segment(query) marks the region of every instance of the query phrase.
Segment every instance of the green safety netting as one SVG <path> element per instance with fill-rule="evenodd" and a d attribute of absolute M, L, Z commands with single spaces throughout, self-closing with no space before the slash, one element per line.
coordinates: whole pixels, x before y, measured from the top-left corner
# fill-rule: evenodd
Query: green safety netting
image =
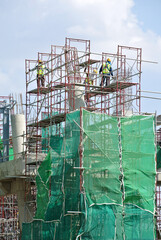
<path fill-rule="evenodd" d="M 150 240 L 155 239 L 155 222 L 154 218 L 155 200 L 155 176 L 156 172 L 155 167 L 154 120 L 154 116 L 137 116 L 121 118 L 114 117 L 98 113 L 93 113 L 83 110 L 82 112 L 76 111 L 66 115 L 65 130 L 58 135 L 50 134 L 50 150 L 46 158 L 40 167 L 36 179 L 38 192 L 37 197 L 37 209 L 34 221 L 31 223 L 23 223 L 22 240 L 32 239 L 63 240 L 68 240 L 81 239 L 86 240 L 90 239 L 97 240 L 128 240 L 132 239 L 139 240 Z"/>
<path fill-rule="evenodd" d="M 150 213 L 137 207 L 133 205 L 129 205 L 125 204 L 123 208 L 117 205 L 96 205 L 88 208 L 87 215 L 87 220 L 85 226 L 82 227 L 80 233 L 81 239 L 85 240 L 92 239 L 97 240 L 95 239 L 122 240 L 124 239 L 129 240 L 135 239 L 140 240 L 151 240 L 155 239 L 154 222 L 155 224 L 154 216 Z"/>
<path fill-rule="evenodd" d="M 152 214 L 149 212 L 141 209 L 133 205 L 129 204 L 130 205 L 125 205 L 123 222 L 124 226 L 124 231 L 125 239 L 128 240 L 134 239 L 139 240 L 151 240 L 155 239 L 155 220 L 153 214 Z"/>
<path fill-rule="evenodd" d="M 9 151 L 9 161 L 14 160 L 14 153 L 13 148 L 10 148 Z"/>
<path fill-rule="evenodd" d="M 45 159 L 42 163 L 38 170 L 38 173 L 36 177 L 37 193 L 37 211 L 35 215 L 35 219 L 44 219 L 44 218 L 46 211 L 49 200 L 49 178 L 51 174 L 51 161 L 50 152 L 49 152 Z"/>
<path fill-rule="evenodd" d="M 0 137 L 0 158 L 3 159 L 3 142 L 1 136 Z M 9 161 L 14 160 L 14 154 L 13 149 L 11 146 L 9 149 Z"/>
<path fill-rule="evenodd" d="M 54 235 L 55 227 L 56 226 L 55 222 L 44 222 L 40 220 L 35 220 L 31 223 L 25 223 L 25 224 L 24 228 L 23 226 L 22 239 L 29 240 L 33 239 L 36 240 L 43 239 L 45 240 L 54 239 Z"/>
<path fill-rule="evenodd" d="M 120 172 L 119 144 L 118 138 L 117 119 L 104 114 L 97 114 L 83 111 L 83 121 L 84 141 L 83 166 L 85 169 L 83 174 L 84 178 L 84 186 L 86 190 L 86 196 L 90 206 L 92 204 L 113 203 L 118 204 L 122 204 L 122 194 L 120 190 L 120 182 L 119 178 Z"/>
<path fill-rule="evenodd" d="M 127 118 L 121 118 L 121 129 L 122 161 L 122 165 L 124 172 L 124 186 L 125 196 L 124 203 L 131 203 L 149 211 L 154 212 L 154 208 L 155 206 L 154 201 L 155 201 L 154 197 L 155 191 L 155 178 L 156 170 L 155 161 L 154 126 L 154 118 L 151 116 L 134 116 Z"/>
<path fill-rule="evenodd" d="M 58 124 L 60 125 L 58 129 L 55 125 L 54 125 L 44 128 L 42 128 L 42 143 L 41 141 L 42 147 L 42 151 L 45 153 L 47 153 L 50 145 L 52 142 L 55 143 L 54 141 L 51 141 L 51 137 L 59 137 L 57 136 L 56 135 L 58 131 L 60 134 L 60 130 L 62 135 L 63 134 L 63 130 L 64 130 L 62 126 L 62 123 Z M 48 117 L 56 115 L 59 113 L 55 112 L 54 113 L 47 115 L 49 114 L 44 113 L 42 114 L 42 118 L 45 119 L 50 118 Z M 56 146 L 55 150 L 57 148 Z"/>
<path fill-rule="evenodd" d="M 80 231 L 81 239 L 85 240 L 88 239 L 115 239 L 115 217 L 112 205 L 94 205 L 96 206 L 88 207 L 87 208 L 87 218 L 85 222 Z M 111 227 L 106 227 L 109 226 Z"/>
<path fill-rule="evenodd" d="M 159 145 L 157 147 L 157 169 L 161 168 L 161 149 Z"/>

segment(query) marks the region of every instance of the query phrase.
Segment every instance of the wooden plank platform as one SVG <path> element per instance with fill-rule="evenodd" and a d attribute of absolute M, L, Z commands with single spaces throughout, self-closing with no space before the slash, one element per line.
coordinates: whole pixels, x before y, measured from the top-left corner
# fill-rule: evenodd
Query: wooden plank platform
<path fill-rule="evenodd" d="M 58 124 L 65 121 L 66 117 L 66 113 L 62 113 L 55 115 L 50 118 L 45 119 L 41 120 L 37 123 L 38 122 L 28 124 L 27 126 L 30 127 L 44 127 L 44 128 L 49 126 L 51 125 Z M 93 112 L 91 111 L 95 111 L 99 109 L 98 108 L 92 107 L 85 107 L 84 109 Z"/>
<path fill-rule="evenodd" d="M 122 89 L 127 88 L 138 84 L 136 83 L 122 81 L 117 81 L 112 83 L 107 87 L 111 89 L 116 89 L 118 86 L 118 89 Z"/>
<path fill-rule="evenodd" d="M 36 94 L 37 96 L 38 92 L 40 94 L 44 94 L 44 95 L 52 91 L 53 91 L 65 88 L 65 83 L 62 83 L 58 84 L 52 87 L 42 87 L 31 90 L 26 93 Z M 84 87 L 88 85 L 87 84 L 79 83 L 66 83 L 66 86 L 74 85 L 76 86 L 80 86 Z M 94 88 L 98 86 L 89 85 L 90 88 Z"/>
<path fill-rule="evenodd" d="M 84 109 L 91 112 L 97 111 L 99 108 L 91 107 L 85 107 Z"/>
<path fill-rule="evenodd" d="M 29 127 L 36 127 L 36 126 L 40 127 L 44 127 L 44 128 L 49 126 L 52 125 L 57 124 L 61 122 L 64 122 L 65 120 L 66 113 L 60 113 L 62 114 L 58 114 L 53 116 L 52 117 L 41 120 L 37 123 L 37 122 L 26 125 Z"/>
<path fill-rule="evenodd" d="M 101 95 L 105 95 L 111 93 L 116 92 L 117 89 L 121 90 L 138 84 L 129 82 L 118 81 L 120 82 L 116 82 L 112 83 L 106 87 L 105 86 L 101 87 L 97 87 L 93 90 L 91 91 L 87 91 L 87 92 L 91 98 L 92 97 L 100 94 Z"/>
<path fill-rule="evenodd" d="M 101 94 L 105 94 L 114 92 L 118 89 L 121 90 L 138 84 L 136 83 L 134 83 L 122 81 L 117 81 L 112 83 L 106 87 L 104 85 L 104 87 L 93 85 L 89 85 L 81 83 L 67 83 L 66 86 L 73 85 L 78 86 L 87 87 L 94 90 L 91 91 L 86 91 L 94 96 L 95 95 Z M 37 94 L 46 94 L 52 91 L 53 91 L 65 88 L 65 83 L 61 83 L 51 87 L 45 87 L 37 89 L 38 88 L 28 91 L 28 93 Z M 65 90 L 68 91 L 68 89 Z"/>
<path fill-rule="evenodd" d="M 87 67 L 89 65 L 90 65 L 100 62 L 100 60 L 95 60 L 91 59 L 88 61 L 86 61 L 79 64 L 76 66 Z"/>
<path fill-rule="evenodd" d="M 42 87 L 31 90 L 26 93 L 39 94 L 37 93 L 42 94 L 46 94 L 53 91 L 64 88 L 65 87 L 65 83 L 61 83 L 63 84 L 59 84 L 52 87 Z"/>

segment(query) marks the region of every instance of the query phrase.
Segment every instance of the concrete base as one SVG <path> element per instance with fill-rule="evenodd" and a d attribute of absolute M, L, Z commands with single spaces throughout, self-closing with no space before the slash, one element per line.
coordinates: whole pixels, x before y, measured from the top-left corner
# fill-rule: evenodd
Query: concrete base
<path fill-rule="evenodd" d="M 36 159 L 36 154 L 34 153 L 32 154 L 28 154 L 26 161 L 27 164 L 32 166 L 32 169 L 30 173 L 29 171 L 27 177 L 25 174 L 25 156 L 23 155 L 19 158 L 11 161 L 0 163 L 0 196 L 4 196 L 8 195 L 13 194 L 17 195 L 18 207 L 19 211 L 19 215 L 20 229 L 22 228 L 22 223 L 27 221 L 28 222 L 32 221 L 34 209 L 32 204 L 27 204 L 25 201 L 25 195 L 26 189 L 31 190 L 31 184 L 32 184 L 31 180 L 29 176 L 31 176 L 35 177 L 37 171 L 37 167 L 45 158 L 46 154 L 38 154 Z M 33 200 L 30 198 L 30 194 L 28 194 L 28 198 L 27 201 Z"/>
<path fill-rule="evenodd" d="M 6 180 L 8 180 L 22 177 L 24 176 L 25 178 L 25 163 L 26 161 L 26 164 L 30 165 L 34 166 L 32 168 L 33 170 L 35 165 L 35 169 L 36 169 L 36 165 L 40 165 L 41 162 L 45 159 L 46 155 L 47 154 L 41 153 L 37 154 L 37 156 L 36 157 L 36 153 L 31 153 L 27 155 L 27 159 L 25 160 L 25 156 L 21 155 L 18 159 L 15 159 L 11 161 L 0 163 L 0 182 Z M 33 171 L 31 173 L 33 176 Z M 36 175 L 36 172 L 35 173 Z M 29 174 L 30 176 L 30 173 Z"/>

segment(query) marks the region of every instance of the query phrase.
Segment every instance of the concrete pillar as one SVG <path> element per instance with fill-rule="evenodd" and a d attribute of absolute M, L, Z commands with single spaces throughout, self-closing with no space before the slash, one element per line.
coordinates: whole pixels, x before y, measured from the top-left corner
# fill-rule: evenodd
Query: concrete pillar
<path fill-rule="evenodd" d="M 0 196 L 4 196 L 10 194 L 11 190 L 11 183 L 7 181 L 5 182 L 0 182 Z"/>
<path fill-rule="evenodd" d="M 85 107 L 84 92 L 84 87 L 80 86 L 73 86 L 75 85 L 71 86 L 70 85 L 68 97 L 69 98 L 68 102 L 69 100 L 69 107 L 70 111 L 74 111 L 75 110 L 80 109 L 80 107 Z"/>
<path fill-rule="evenodd" d="M 25 150 L 26 149 L 24 144 L 26 137 L 25 133 L 26 131 L 25 120 L 25 116 L 22 114 L 17 114 L 15 115 L 11 115 L 12 134 L 13 145 L 14 157 L 15 158 L 16 158 L 20 157 L 20 153 L 21 155 Z"/>
<path fill-rule="evenodd" d="M 18 205 L 19 217 L 20 228 L 22 231 L 22 224 L 25 220 L 25 180 L 23 179 L 17 179 L 12 182 L 11 191 L 12 194 L 16 194 L 17 196 Z"/>
<path fill-rule="evenodd" d="M 20 179 L 16 178 L 18 179 L 12 180 L 12 182 L 7 182 L 7 181 L 3 183 L 0 182 L 0 196 L 5 196 L 10 194 L 14 194 L 17 196 L 17 200 L 19 215 L 20 230 L 22 230 L 22 223 L 25 222 L 30 222 L 33 220 L 34 210 L 33 205 L 29 204 L 26 204 L 25 200 L 25 183 L 26 185 L 25 179 L 19 178 Z M 28 200 L 30 203 L 31 198 L 29 198 L 29 192 L 28 194 Z M 30 183 L 29 181 L 29 189 L 31 188 Z"/>

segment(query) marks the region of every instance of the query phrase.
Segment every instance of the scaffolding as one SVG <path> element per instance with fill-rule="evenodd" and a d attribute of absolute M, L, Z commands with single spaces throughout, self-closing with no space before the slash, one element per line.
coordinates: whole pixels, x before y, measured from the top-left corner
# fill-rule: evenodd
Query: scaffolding
<path fill-rule="evenodd" d="M 148 205 L 142 203 L 143 194 L 136 192 L 139 200 L 135 199 L 128 189 L 125 190 L 123 175 L 122 148 L 123 144 L 122 137 L 126 139 L 126 143 L 130 140 L 126 135 L 126 126 L 132 123 L 139 128 L 134 130 L 132 124 L 130 129 L 132 136 L 135 130 L 141 140 L 145 137 L 142 131 L 148 131 L 148 128 L 143 126 L 141 122 L 151 121 L 151 132 L 148 138 L 150 144 L 154 139 L 153 129 L 154 120 L 152 115 L 149 119 L 144 116 L 136 118 L 131 115 L 141 115 L 141 75 L 142 49 L 125 46 L 118 46 L 116 53 L 95 53 L 91 52 L 90 40 L 66 38 L 64 46 L 52 45 L 49 53 L 38 53 L 36 60 L 25 60 L 26 86 L 26 108 L 25 165 L 25 211 L 26 223 L 30 214 L 30 220 L 37 219 L 30 224 L 25 233 L 34 234 L 40 232 L 34 239 L 54 239 L 58 239 L 53 229 L 58 229 L 62 232 L 59 236 L 64 240 L 70 233 L 70 239 L 77 235 L 79 239 L 89 237 L 87 229 L 82 229 L 83 214 L 89 214 L 95 197 L 94 190 L 91 195 L 88 185 L 90 181 L 95 181 L 96 185 L 101 181 L 105 182 L 109 177 L 109 170 L 113 170 L 111 179 L 115 180 L 118 196 L 109 188 L 113 195 L 111 199 L 97 199 L 99 203 L 119 204 L 124 208 L 102 207 L 102 216 L 98 218 L 89 219 L 86 228 L 95 221 L 108 221 L 104 217 L 105 213 L 117 215 L 124 226 L 130 218 L 136 218 L 135 227 L 142 221 L 142 229 L 139 233 L 144 235 L 143 239 L 147 239 L 143 228 L 149 228 L 149 236 L 155 236 L 154 212 L 155 206 L 154 202 Z M 16 196 L 12 195 L 13 202 L 11 210 L 15 214 L 8 219 L 15 227 L 12 233 L 12 239 L 19 239 L 18 213 Z M 107 58 L 111 59 L 113 73 L 107 86 L 101 86 L 103 74 L 99 72 L 101 66 L 105 63 Z M 56 181 L 56 188 L 62 187 L 59 192 L 63 191 L 67 198 L 63 204 L 63 214 L 59 209 L 62 202 L 58 200 L 53 207 L 55 192 L 52 181 Z M 58 227 L 59 223 L 52 219 L 56 216 L 51 216 L 50 208 L 57 208 L 63 223 Z M 41 79 L 38 79 L 38 66 L 40 59 L 44 66 L 44 86 Z M 3 203 L 4 199 L 7 203 L 10 198 L 0 198 L 3 216 L 9 205 Z M 111 154 L 113 164 L 117 157 L 118 171 L 114 171 L 107 154 Z M 132 203 L 124 198 L 127 190 L 133 204 L 136 204 L 138 208 L 126 206 Z M 99 231 L 93 235 L 98 239 L 104 239 L 107 233 Z M 150 172 L 151 182 L 155 181 L 154 161 L 150 161 L 153 172 Z M 88 205 L 86 209 L 81 209 L 86 203 L 84 191 L 85 187 L 88 194 Z M 2 221 L 2 235 L 5 229 L 9 229 L 11 225 Z M 103 183 L 100 189 L 95 189 L 98 195 L 107 188 Z M 157 202 L 159 213 L 160 199 L 160 187 L 158 187 Z M 119 234 L 120 224 L 116 222 L 115 233 Z M 101 165 L 107 161 L 109 165 L 109 169 L 106 169 Z M 153 200 L 154 185 L 149 192 Z M 68 229 L 69 222 L 72 231 L 64 230 L 63 225 Z M 108 139 L 111 149 L 108 149 L 105 143 Z M 65 167 L 61 169 L 57 168 L 60 162 Z M 144 218 L 148 218 L 148 224 L 144 225 Z M 158 227 L 160 230 L 160 216 L 158 216 Z M 102 169 L 97 166 L 97 157 Z M 128 217 L 122 220 L 125 211 Z M 64 189 L 62 178 L 66 180 Z M 3 239 L 11 239 L 10 234 Z M 59 172 L 54 173 L 52 166 Z M 121 132 L 121 128 L 125 128 L 125 133 Z M 120 236 L 129 236 L 127 232 Z M 150 199 L 146 192 L 145 199 Z M 73 198 L 69 197 L 72 190 Z M 95 206 L 92 211 L 97 213 Z M 41 194 L 46 195 L 43 200 Z M 132 231 L 125 227 L 125 231 Z M 134 228 L 134 235 L 138 233 Z M 140 188 L 140 179 L 137 183 Z M 88 172 L 85 167 L 92 170 Z M 154 151 L 150 152 L 154 157 Z M 50 204 L 48 210 L 46 204 Z M 97 139 L 101 142 L 99 146 Z M 140 151 L 140 145 L 137 150 Z M 128 160 L 124 157 L 124 161 Z"/>
<path fill-rule="evenodd" d="M 48 152 L 51 132 L 55 130 L 55 134 L 61 135 L 63 127 L 65 126 L 66 114 L 82 107 L 87 110 L 96 112 L 105 113 L 109 115 L 123 116 L 132 114 L 134 111 L 140 114 L 141 69 L 141 54 L 142 50 L 139 48 L 131 48 L 124 46 L 118 46 L 117 54 L 107 53 L 91 53 L 90 40 L 75 39 L 66 37 L 64 46 L 60 46 L 52 45 L 50 53 L 39 53 L 36 60 L 25 60 L 26 84 L 26 140 L 27 154 L 36 154 L 35 162 L 31 162 L 26 154 L 26 161 L 25 168 L 26 174 L 31 176 L 28 180 L 30 186 L 30 180 L 34 181 L 32 172 L 35 172 L 35 167 L 37 170 L 41 162 L 40 158 L 41 154 Z M 99 72 L 101 65 L 105 63 L 108 56 L 111 59 L 114 75 L 110 80 L 110 84 L 106 87 L 100 86 L 103 76 Z M 38 79 L 37 70 L 40 59 L 47 70 L 44 74 L 45 80 L 45 86 L 41 86 L 41 84 L 37 84 Z M 34 200 L 26 195 L 26 201 L 30 203 Z M 36 195 L 36 190 L 32 184 L 33 191 Z M 89 83 L 92 78 L 92 84 Z M 53 129 L 52 125 L 55 125 L 54 130 Z M 97 69 L 97 73 L 93 72 Z"/>
<path fill-rule="evenodd" d="M 20 235 L 19 221 L 18 212 L 17 196 L 14 194 L 9 194 L 11 195 L 4 196 L 0 196 L 0 239 L 5 240 L 18 240 Z M 12 134 L 10 118 L 9 119 L 9 130 L 8 128 L 9 134 L 9 139 L 4 139 L 9 141 L 9 154 L 6 158 L 10 161 L 13 160 L 13 151 L 12 138 Z M 3 133 L 4 117 L 2 112 L 0 115 L 0 134 L 1 140 L 0 145 L 1 158 L 3 158 L 4 141 L 3 137 Z M 9 95 L 11 96 L 0 96 L 0 104 L 1 106 L 5 106 L 10 105 L 10 104 L 13 100 L 13 96 Z M 13 113 L 14 109 L 12 109 Z"/>
<path fill-rule="evenodd" d="M 19 219 L 18 214 L 19 214 L 18 210 L 17 197 L 16 195 L 9 195 L 0 198 L 0 239 L 5 240 L 18 240 L 20 236 Z"/>
<path fill-rule="evenodd" d="M 112 116 L 121 117 L 141 114 L 141 74 L 142 52 L 142 48 L 137 48 L 125 46 L 118 46 L 116 53 L 95 53 L 91 52 L 90 40 L 66 38 L 63 46 L 52 45 L 49 53 L 39 53 L 36 60 L 25 60 L 26 84 L 26 146 L 27 150 L 25 168 L 27 180 L 26 195 L 26 201 L 27 211 L 29 211 L 29 204 L 33 203 L 34 214 L 36 210 L 35 202 L 37 190 L 35 186 L 35 175 L 42 161 L 40 159 L 42 154 L 46 155 L 51 148 L 50 144 L 51 136 L 62 136 L 66 130 L 66 115 L 73 111 L 83 109 L 100 114 L 107 114 Z M 101 86 L 103 76 L 99 71 L 101 66 L 105 63 L 107 58 L 111 59 L 113 71 L 113 78 L 111 75 L 109 85 L 105 86 Z M 45 83 L 42 87 L 38 82 L 38 66 L 40 59 L 45 67 L 44 74 Z M 83 153 L 80 147 L 80 192 L 81 190 L 81 180 L 82 176 L 81 163 L 83 157 Z M 28 154 L 35 156 L 35 161 L 29 161 Z M 83 141 L 83 137 L 80 133 L 80 142 Z M 80 122 L 80 130 L 81 128 L 81 120 Z"/>
<path fill-rule="evenodd" d="M 36 154 L 42 151 L 42 141 L 41 136 L 42 129 L 50 126 L 56 124 L 58 131 L 60 123 L 65 121 L 66 113 L 73 111 L 82 107 L 90 111 L 105 113 L 109 115 L 124 116 L 131 113 L 136 112 L 139 114 L 141 109 L 141 54 L 142 50 L 139 48 L 134 48 L 123 46 L 118 46 L 117 54 L 105 53 L 100 54 L 91 52 L 90 41 L 78 39 L 66 38 L 64 46 L 59 46 L 51 45 L 51 53 L 38 53 L 38 58 L 35 60 L 26 60 L 26 116 L 27 126 L 26 133 L 28 138 L 26 142 L 32 141 L 32 147 L 28 146 L 29 151 L 35 151 Z M 106 62 L 107 57 L 111 58 L 114 75 L 110 80 L 110 84 L 106 87 L 100 86 L 102 74 L 93 74 L 95 68 L 98 72 L 101 65 Z M 42 60 L 46 68 L 50 70 L 45 72 L 45 87 L 37 86 L 37 73 L 35 69 L 38 64 L 39 60 Z M 92 85 L 87 81 L 92 74 Z M 36 143 L 33 145 L 33 140 Z"/>
<path fill-rule="evenodd" d="M 5 104 L 7 104 L 11 102 L 11 100 L 13 100 L 12 96 L 0 96 L 0 104 L 1 106 Z M 0 113 L 0 135 L 2 138 L 3 134 L 3 115 L 4 114 Z M 11 135 L 11 123 L 9 127 L 10 137 Z"/>

